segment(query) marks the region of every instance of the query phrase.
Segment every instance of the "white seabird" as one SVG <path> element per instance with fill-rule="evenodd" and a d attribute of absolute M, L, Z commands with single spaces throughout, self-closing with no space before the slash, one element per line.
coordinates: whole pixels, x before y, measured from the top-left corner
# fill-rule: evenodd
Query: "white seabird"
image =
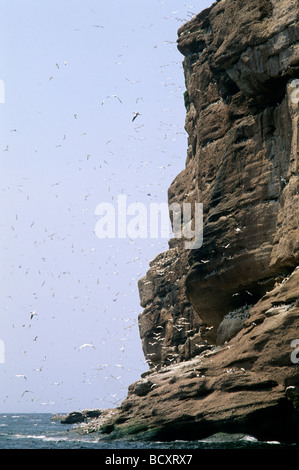
<path fill-rule="evenodd" d="M 79 348 L 80 351 L 82 348 L 91 347 L 94 349 L 96 349 L 93 344 L 89 343 L 91 344 L 86 343 L 84 344 L 82 344 Z"/>

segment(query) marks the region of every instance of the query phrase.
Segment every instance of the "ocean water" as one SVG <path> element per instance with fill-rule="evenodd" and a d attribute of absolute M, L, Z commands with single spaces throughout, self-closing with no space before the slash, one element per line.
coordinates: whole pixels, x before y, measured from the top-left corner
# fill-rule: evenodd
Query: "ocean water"
<path fill-rule="evenodd" d="M 214 435 L 206 439 L 194 441 L 152 442 L 133 441 L 123 440 L 108 440 L 95 433 L 87 435 L 81 435 L 73 431 L 77 425 L 69 425 L 61 424 L 60 421 L 52 420 L 53 415 L 48 413 L 38 414 L 17 413 L 15 414 L 0 414 L 0 449 L 120 449 L 218 449 L 276 449 L 280 448 L 299 449 L 298 445 L 294 444 L 285 445 L 276 441 L 272 442 L 260 442 L 252 436 L 239 434 L 226 434 L 222 433 Z"/>

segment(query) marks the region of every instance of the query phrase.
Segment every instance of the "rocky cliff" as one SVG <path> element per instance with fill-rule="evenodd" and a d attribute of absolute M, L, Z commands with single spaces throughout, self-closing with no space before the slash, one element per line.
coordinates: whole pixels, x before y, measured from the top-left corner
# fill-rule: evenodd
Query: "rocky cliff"
<path fill-rule="evenodd" d="M 151 262 L 149 271 L 139 282 L 141 304 L 144 309 L 138 318 L 144 354 L 150 367 L 137 382 L 130 386 L 127 398 L 102 430 L 113 435 L 143 432 L 150 438 L 169 439 L 200 438 L 219 431 L 252 433 L 255 437 L 298 441 L 299 405 L 299 367 L 294 345 L 299 344 L 299 207 L 299 81 L 298 0 L 219 0 L 178 30 L 178 49 L 184 56 L 186 123 L 188 146 L 185 169 L 176 177 L 169 189 L 169 203 L 202 202 L 204 211 L 203 244 L 201 248 L 186 250 L 182 239 L 170 239 L 168 251 L 160 254 Z"/>

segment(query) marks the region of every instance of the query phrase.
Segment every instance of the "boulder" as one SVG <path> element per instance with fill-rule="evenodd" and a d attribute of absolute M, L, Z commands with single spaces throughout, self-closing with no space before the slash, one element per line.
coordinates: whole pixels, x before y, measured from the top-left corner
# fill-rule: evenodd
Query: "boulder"
<path fill-rule="evenodd" d="M 61 419 L 61 423 L 64 424 L 71 424 L 83 422 L 85 421 L 85 416 L 80 412 L 73 411 L 68 414 L 63 418 Z"/>
<path fill-rule="evenodd" d="M 102 410 L 97 409 L 87 410 L 89 409 L 85 410 L 81 411 L 83 412 L 75 411 L 71 412 L 62 418 L 61 421 L 62 424 L 71 424 L 84 422 L 89 420 L 95 418 L 99 417 L 102 413 Z"/>

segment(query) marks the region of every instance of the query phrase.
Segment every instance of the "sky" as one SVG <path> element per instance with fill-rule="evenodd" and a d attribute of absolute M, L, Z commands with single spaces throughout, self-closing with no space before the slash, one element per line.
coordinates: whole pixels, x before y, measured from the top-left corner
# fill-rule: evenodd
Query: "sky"
<path fill-rule="evenodd" d="M 183 59 L 176 46 L 178 28 L 213 1 L 145 0 L 1 0 L 0 35 L 0 218 L 0 413 L 41 412 L 53 413 L 118 406 L 127 394 L 127 387 L 149 368 L 144 359 L 138 328 L 138 316 L 142 311 L 137 286 L 138 280 L 145 275 L 153 258 L 169 247 L 167 238 L 98 237 L 95 228 L 100 216 L 96 210 L 99 204 L 110 203 L 117 219 L 118 196 L 126 196 L 126 204 L 141 203 L 149 208 L 151 203 L 167 203 L 167 188 L 184 167 L 187 153 L 187 135 L 184 129 L 185 121 Z"/>

